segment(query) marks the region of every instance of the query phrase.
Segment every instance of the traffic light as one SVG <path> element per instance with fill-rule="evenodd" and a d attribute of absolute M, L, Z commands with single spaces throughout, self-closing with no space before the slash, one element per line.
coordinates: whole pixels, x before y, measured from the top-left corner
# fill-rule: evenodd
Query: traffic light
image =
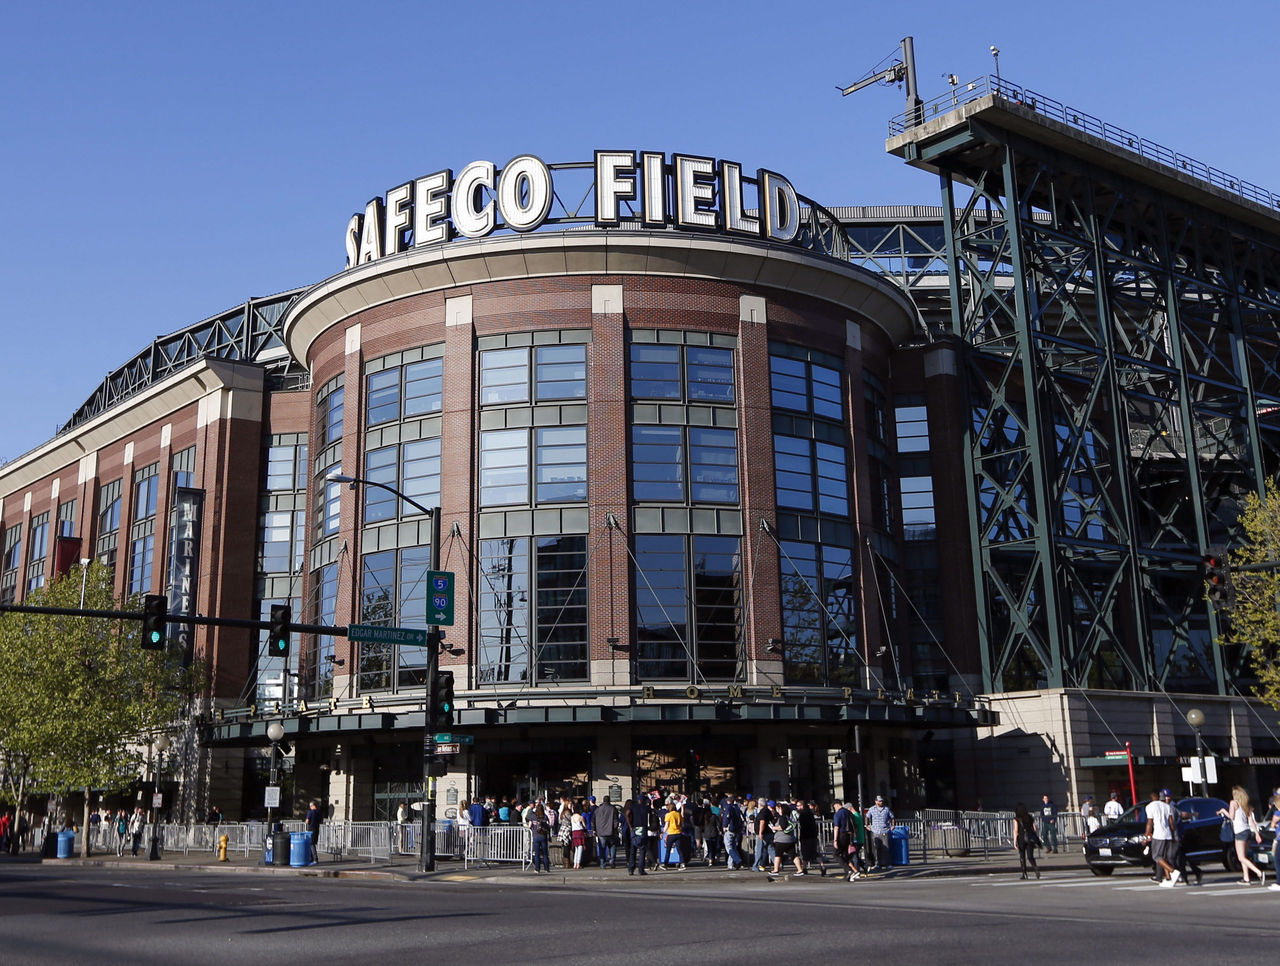
<path fill-rule="evenodd" d="M 444 759 L 438 756 L 432 756 L 428 763 L 427 770 L 428 776 L 432 778 L 440 778 L 445 776 L 448 772 L 448 764 Z"/>
<path fill-rule="evenodd" d="M 166 645 L 167 605 L 167 597 L 162 595 L 146 595 L 144 599 L 143 618 L 143 628 L 141 646 L 146 649 L 163 650 Z"/>
<path fill-rule="evenodd" d="M 1215 552 L 1209 552 L 1202 557 L 1207 596 L 1210 600 L 1216 603 L 1222 602 L 1227 599 L 1229 586 L 1229 569 L 1225 556 Z"/>
<path fill-rule="evenodd" d="M 282 657 L 288 657 L 290 650 L 290 639 L 291 607 L 287 605 L 272 604 L 270 611 L 270 620 L 268 636 L 268 650 L 269 656 Z"/>
<path fill-rule="evenodd" d="M 432 709 L 434 713 L 432 724 L 433 729 L 438 732 L 447 732 L 451 729 L 454 722 L 454 674 L 450 671 L 437 671 L 433 685 L 433 696 Z"/>

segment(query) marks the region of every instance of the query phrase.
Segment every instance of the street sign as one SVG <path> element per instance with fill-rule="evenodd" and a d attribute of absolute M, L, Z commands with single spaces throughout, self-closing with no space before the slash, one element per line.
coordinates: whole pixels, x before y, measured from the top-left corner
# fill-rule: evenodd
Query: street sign
<path fill-rule="evenodd" d="M 461 745 L 455 741 L 451 743 L 436 743 L 436 755 L 455 755 L 460 753 L 461 749 Z"/>
<path fill-rule="evenodd" d="M 265 796 L 264 807 L 269 808 L 278 808 L 280 805 L 280 786 L 267 786 L 265 790 Z"/>
<path fill-rule="evenodd" d="M 406 628 L 371 625 L 352 624 L 348 626 L 348 639 L 353 642 L 415 645 L 422 646 L 426 645 L 427 633 L 425 629 Z"/>
<path fill-rule="evenodd" d="M 155 792 L 152 797 L 152 808 L 159 808 L 163 807 L 163 793 Z"/>
<path fill-rule="evenodd" d="M 429 571 L 427 576 L 430 593 L 427 618 L 429 624 L 441 626 L 452 626 L 454 622 L 454 584 L 455 576 L 454 572 L 436 571 Z"/>
<path fill-rule="evenodd" d="M 438 733 L 434 735 L 434 741 L 438 743 L 456 743 L 469 745 L 474 744 L 474 736 L 470 735 L 462 735 L 447 733 Z"/>

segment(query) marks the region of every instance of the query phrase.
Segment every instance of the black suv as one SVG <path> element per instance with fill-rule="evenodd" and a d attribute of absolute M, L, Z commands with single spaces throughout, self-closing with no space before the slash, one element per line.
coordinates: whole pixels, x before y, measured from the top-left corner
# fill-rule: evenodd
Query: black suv
<path fill-rule="evenodd" d="M 1117 867 L 1152 867 L 1149 844 L 1145 839 L 1147 803 L 1140 803 L 1126 811 L 1117 822 L 1103 825 L 1086 837 L 1083 848 L 1085 859 L 1094 875 L 1109 875 Z M 1233 843 L 1221 841 L 1222 818 L 1217 812 L 1228 808 L 1226 801 L 1214 798 L 1193 797 L 1174 802 L 1174 808 L 1182 815 L 1180 828 L 1185 854 L 1194 866 L 1212 861 L 1221 863 L 1229 870 L 1238 868 Z M 1269 864 L 1271 843 L 1275 835 L 1270 829 L 1262 828 L 1263 845 L 1256 850 L 1254 861 L 1262 865 Z"/>

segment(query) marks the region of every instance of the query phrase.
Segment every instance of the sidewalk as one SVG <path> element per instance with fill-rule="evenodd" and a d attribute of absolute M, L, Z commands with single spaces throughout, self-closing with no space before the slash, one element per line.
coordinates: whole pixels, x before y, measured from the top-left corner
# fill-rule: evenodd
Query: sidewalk
<path fill-rule="evenodd" d="M 517 864 L 475 865 L 467 869 L 460 860 L 438 858 L 435 872 L 420 873 L 414 856 L 397 856 L 392 864 L 370 862 L 364 857 L 328 859 L 307 867 L 265 866 L 260 853 L 231 855 L 226 862 L 218 862 L 214 853 L 194 851 L 188 854 L 167 853 L 158 861 L 150 861 L 145 854 L 117 856 L 113 853 L 95 853 L 88 858 L 42 859 L 33 851 L 18 856 L 0 855 L 0 864 L 40 863 L 49 866 L 85 867 L 118 870 L 202 871 L 313 877 L 357 878 L 405 882 L 507 880 L 532 883 L 623 882 L 638 886 L 647 881 L 650 886 L 669 880 L 765 881 L 765 875 L 744 870 L 731 872 L 721 864 L 710 868 L 695 863 L 683 871 L 671 869 L 639 879 L 628 877 L 624 863 L 615 869 L 601 869 L 594 865 L 578 870 L 552 869 L 552 873 L 539 876 Z M 1020 871 L 1016 851 L 1002 849 L 985 858 L 981 854 L 965 856 L 930 855 L 928 862 L 916 862 L 865 878 L 869 884 L 884 879 L 909 879 L 929 877 L 1016 874 Z M 1084 871 L 1087 867 L 1079 850 L 1042 854 L 1038 860 L 1042 871 Z M 839 866 L 828 864 L 828 879 L 839 881 Z M 803 881 L 822 878 L 817 869 L 804 877 Z"/>

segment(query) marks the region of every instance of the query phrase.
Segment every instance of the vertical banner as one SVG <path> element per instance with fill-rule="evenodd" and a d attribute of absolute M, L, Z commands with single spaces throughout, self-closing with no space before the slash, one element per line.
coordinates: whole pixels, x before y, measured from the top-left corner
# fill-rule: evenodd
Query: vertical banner
<path fill-rule="evenodd" d="M 204 494 L 203 490 L 184 487 L 176 488 L 170 520 L 166 592 L 170 614 L 188 616 L 195 614 L 195 596 L 199 577 L 198 562 Z M 185 665 L 190 663 L 194 636 L 191 624 L 171 624 L 167 632 L 169 640 L 179 644 Z"/>
<path fill-rule="evenodd" d="M 64 577 L 79 563 L 81 542 L 80 538 L 68 536 L 57 536 L 55 542 L 54 569 L 54 580 Z"/>

